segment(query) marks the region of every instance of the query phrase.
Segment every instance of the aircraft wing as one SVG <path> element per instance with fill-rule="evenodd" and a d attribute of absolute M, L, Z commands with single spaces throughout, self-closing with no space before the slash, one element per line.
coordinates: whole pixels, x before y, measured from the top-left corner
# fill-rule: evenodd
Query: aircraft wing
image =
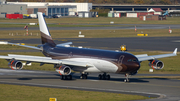
<path fill-rule="evenodd" d="M 145 56 L 141 55 L 138 56 L 137 54 L 137 57 L 140 62 L 143 61 L 150 60 L 154 60 L 155 59 L 167 57 L 176 56 L 177 54 L 177 48 L 176 48 L 173 53 L 167 54 L 155 55 L 149 56 L 143 55 Z"/>
<path fill-rule="evenodd" d="M 4 59 L 9 60 L 13 59 L 21 61 L 34 62 L 48 64 L 61 64 L 74 66 L 83 67 L 91 67 L 92 65 L 87 62 L 80 62 L 68 60 L 63 60 L 53 59 L 49 57 L 34 56 L 24 55 L 18 55 L 12 54 L 8 54 L 8 56 L 4 56 L 0 55 L 0 58 Z"/>
<path fill-rule="evenodd" d="M 10 43 L 5 41 L 1 41 L 0 44 L 8 44 L 20 46 L 28 48 L 30 48 L 38 50 L 43 50 L 40 48 L 32 46 L 24 45 L 23 45 L 15 43 Z"/>

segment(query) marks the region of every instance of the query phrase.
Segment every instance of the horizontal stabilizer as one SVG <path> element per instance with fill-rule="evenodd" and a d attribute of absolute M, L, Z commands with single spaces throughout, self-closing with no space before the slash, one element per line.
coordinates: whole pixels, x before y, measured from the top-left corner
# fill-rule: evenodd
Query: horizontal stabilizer
<path fill-rule="evenodd" d="M 37 47 L 25 45 L 23 45 L 15 43 L 10 43 L 6 41 L 0 41 L 0 44 L 9 44 L 13 45 L 20 46 L 33 49 L 39 50 L 43 50 L 42 49 Z"/>
<path fill-rule="evenodd" d="M 68 42 L 66 43 L 58 44 L 55 46 L 70 46 L 71 43 L 72 45 L 72 42 Z"/>
<path fill-rule="evenodd" d="M 173 54 L 177 54 L 177 48 L 176 48 L 173 53 Z"/>

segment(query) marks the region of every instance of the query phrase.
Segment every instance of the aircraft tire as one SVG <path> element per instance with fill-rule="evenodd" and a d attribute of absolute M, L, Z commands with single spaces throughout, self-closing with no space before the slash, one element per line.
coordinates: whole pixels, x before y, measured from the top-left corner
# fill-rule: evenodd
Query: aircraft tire
<path fill-rule="evenodd" d="M 102 76 L 103 75 L 99 74 L 98 79 L 101 80 L 102 80 Z"/>
<path fill-rule="evenodd" d="M 125 83 L 129 82 L 129 80 L 125 79 L 124 81 Z"/>
<path fill-rule="evenodd" d="M 61 78 L 61 80 L 65 80 L 66 78 L 66 76 L 62 75 Z"/>
<path fill-rule="evenodd" d="M 110 75 L 108 75 L 110 74 L 106 75 L 106 80 L 110 80 Z"/>
<path fill-rule="evenodd" d="M 87 75 L 86 74 L 82 74 L 81 77 L 83 79 L 87 79 Z"/>
<path fill-rule="evenodd" d="M 72 75 L 67 75 L 67 79 L 70 80 L 72 80 Z"/>

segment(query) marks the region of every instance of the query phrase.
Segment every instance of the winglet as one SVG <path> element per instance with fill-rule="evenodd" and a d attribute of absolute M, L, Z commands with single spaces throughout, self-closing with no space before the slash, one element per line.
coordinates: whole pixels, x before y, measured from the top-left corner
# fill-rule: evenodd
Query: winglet
<path fill-rule="evenodd" d="M 176 47 L 173 53 L 173 54 L 177 54 L 177 49 Z"/>

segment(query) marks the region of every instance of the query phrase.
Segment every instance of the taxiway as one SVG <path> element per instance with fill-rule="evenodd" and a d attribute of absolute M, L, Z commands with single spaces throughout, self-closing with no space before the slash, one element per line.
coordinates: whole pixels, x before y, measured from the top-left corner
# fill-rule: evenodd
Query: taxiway
<path fill-rule="evenodd" d="M 174 25 L 170 24 L 73 24 L 76 25 L 103 25 L 101 26 L 106 25 L 113 25 L 115 26 L 103 27 L 48 27 L 50 31 L 51 30 L 111 30 L 126 29 L 135 29 L 135 25 L 137 29 L 169 29 L 169 25 L 171 28 L 172 29 L 179 29 L 180 27 L 180 26 L 178 23 L 177 25 L 173 24 Z M 15 28 L 0 28 L 0 30 L 21 30 L 24 28 L 17 27 Z M 37 27 L 30 27 L 27 29 L 32 30 L 39 30 L 39 28 Z"/>
<path fill-rule="evenodd" d="M 146 78 L 143 76 L 157 76 L 155 75 L 162 76 L 180 76 L 180 74 L 137 74 L 137 75 L 130 78 L 130 83 L 123 83 L 124 77 L 123 75 L 115 74 L 111 74 L 111 80 L 98 80 L 98 75 L 99 74 L 95 73 L 89 75 L 87 80 L 85 80 L 79 79 L 80 75 L 79 73 L 74 73 L 73 76 L 73 80 L 60 80 L 60 76 L 58 73 L 54 72 L 42 71 L 22 70 L 18 71 L 14 71 L 10 69 L 0 69 L 0 83 L 6 84 L 25 85 L 33 86 L 46 87 L 58 88 L 73 89 L 81 90 L 98 91 L 109 92 L 118 93 L 133 94 L 146 96 L 151 97 L 156 97 L 159 99 L 155 99 L 145 100 L 148 101 L 157 101 L 155 100 L 164 101 L 176 101 L 180 100 L 180 92 L 179 94 L 180 88 L 180 80 L 175 79 L 155 78 Z"/>
<path fill-rule="evenodd" d="M 124 44 L 127 46 L 128 51 L 172 51 L 176 48 L 180 49 L 180 37 L 178 36 L 174 36 L 176 37 L 135 37 L 117 38 L 53 38 L 55 42 L 56 43 L 58 44 L 68 42 L 73 42 L 72 46 L 80 46 L 88 48 L 104 49 L 113 50 L 119 50 L 121 45 Z M 41 39 L 35 39 L 37 38 L 31 39 L 16 39 L 8 38 L 6 39 L 0 39 L 1 40 L 10 42 L 15 43 L 36 44 L 41 44 Z M 27 50 L 20 50 L 23 51 L 29 51 Z M 0 52 L 4 52 L 2 51 L 4 50 L 0 51 Z M 14 50 L 17 51 L 19 50 Z"/>

